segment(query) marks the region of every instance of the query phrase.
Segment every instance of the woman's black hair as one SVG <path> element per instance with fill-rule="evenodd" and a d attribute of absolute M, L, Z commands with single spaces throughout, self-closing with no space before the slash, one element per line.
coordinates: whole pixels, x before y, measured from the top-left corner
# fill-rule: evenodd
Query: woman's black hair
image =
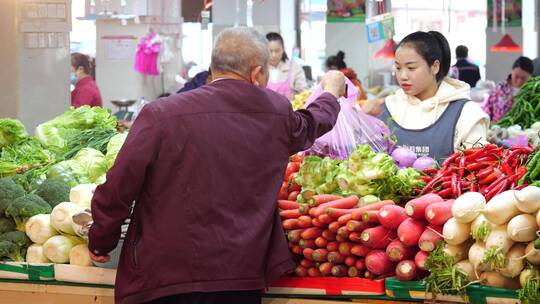
<path fill-rule="evenodd" d="M 451 52 L 449 44 L 447 40 L 440 32 L 434 31 L 425 32 L 421 31 L 417 31 L 406 36 L 397 46 L 396 50 L 400 47 L 406 45 L 413 47 L 418 54 L 427 62 L 430 67 L 434 64 L 435 61 L 439 61 L 440 67 L 436 77 L 437 82 L 439 82 L 446 77 L 450 69 L 451 57 Z"/>
<path fill-rule="evenodd" d="M 71 64 L 76 70 L 80 67 L 82 67 L 84 71 L 84 73 L 88 75 L 92 75 L 92 64 L 90 59 L 87 55 L 79 53 L 72 53 L 71 56 Z"/>
<path fill-rule="evenodd" d="M 533 74 L 534 72 L 534 66 L 533 61 L 529 58 L 524 56 L 520 56 L 513 64 L 512 69 L 516 68 L 520 68 L 525 71 L 529 73 L 529 74 Z"/>
<path fill-rule="evenodd" d="M 284 48 L 284 42 L 283 37 L 278 33 L 274 32 L 270 32 L 266 34 L 266 37 L 269 42 L 272 41 L 276 41 L 280 43 L 283 48 Z M 281 61 L 286 62 L 288 59 L 288 57 L 285 51 L 284 49 L 284 51 L 281 60 Z"/>
<path fill-rule="evenodd" d="M 326 60 L 325 64 L 327 69 L 329 69 L 333 66 L 337 67 L 339 70 L 347 68 L 347 66 L 345 62 L 344 63 L 345 53 L 342 51 L 337 51 L 339 52 L 335 55 L 329 56 Z"/>

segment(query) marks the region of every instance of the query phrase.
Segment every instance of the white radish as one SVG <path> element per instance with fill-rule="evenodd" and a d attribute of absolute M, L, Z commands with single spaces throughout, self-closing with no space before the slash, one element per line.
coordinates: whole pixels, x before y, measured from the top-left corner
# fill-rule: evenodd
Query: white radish
<path fill-rule="evenodd" d="M 505 267 L 499 270 L 502 275 L 508 278 L 515 278 L 520 274 L 524 267 L 523 259 L 521 257 L 524 255 L 526 246 L 525 244 L 518 243 L 513 246 L 508 252 L 506 256 L 506 263 Z"/>
<path fill-rule="evenodd" d="M 51 262 L 44 254 L 43 250 L 43 246 L 38 244 L 33 244 L 27 248 L 26 257 L 26 262 L 34 264 L 35 263 L 51 263 Z"/>
<path fill-rule="evenodd" d="M 526 257 L 527 261 L 534 265 L 540 265 L 540 250 L 535 248 L 534 243 L 534 241 L 528 244 L 525 250 L 525 254 L 524 256 Z"/>
<path fill-rule="evenodd" d="M 444 247 L 443 251 L 450 256 L 456 257 L 456 261 L 460 261 L 466 259 L 468 255 L 469 249 L 471 246 L 471 242 L 464 242 L 458 245 L 451 245 L 447 243 L 444 244 Z"/>
<path fill-rule="evenodd" d="M 462 260 L 454 265 L 454 267 L 459 269 L 467 275 L 470 281 L 473 281 L 478 280 L 478 277 L 473 264 L 468 260 Z"/>
<path fill-rule="evenodd" d="M 482 266 L 482 262 L 484 258 L 485 252 L 486 251 L 485 244 L 482 242 L 476 242 L 470 247 L 468 255 L 468 260 L 474 268 L 475 271 L 479 270 L 482 271 L 486 268 Z"/>
<path fill-rule="evenodd" d="M 540 210 L 539 210 L 536 215 L 536 222 L 539 227 L 540 227 Z"/>
<path fill-rule="evenodd" d="M 452 214 L 456 221 L 460 223 L 469 223 L 473 221 L 484 208 L 486 201 L 483 195 L 477 192 L 467 192 L 457 198 L 452 206 Z"/>
<path fill-rule="evenodd" d="M 483 214 L 481 214 L 476 217 L 476 219 L 472 222 L 471 227 L 471 235 L 474 240 L 476 240 L 485 241 L 487 238 L 491 229 L 492 224 L 489 223 Z"/>
<path fill-rule="evenodd" d="M 497 272 L 485 272 L 480 275 L 480 278 L 481 284 L 488 286 L 502 288 L 507 288 L 516 289 L 520 288 L 520 285 L 519 280 L 506 278 L 499 273 Z"/>
<path fill-rule="evenodd" d="M 540 188 L 535 186 L 527 186 L 521 190 L 516 192 L 516 202 L 517 200 L 516 206 L 521 212 L 526 213 L 533 213 L 537 212 L 540 208 Z"/>
<path fill-rule="evenodd" d="M 493 227 L 491 232 L 486 240 L 486 249 L 492 248 L 492 247 L 496 248 L 500 248 L 503 254 L 506 254 L 510 248 L 514 245 L 514 241 L 509 238 L 507 234 L 507 225 L 498 225 Z"/>
<path fill-rule="evenodd" d="M 69 257 L 69 262 L 71 265 L 84 266 L 92 266 L 93 264 L 91 259 L 89 250 L 87 244 L 80 244 L 75 246 L 70 250 Z"/>
<path fill-rule="evenodd" d="M 470 225 L 463 223 L 458 223 L 455 218 L 451 218 L 443 225 L 443 237 L 447 243 L 453 245 L 457 245 L 462 243 L 469 239 L 470 235 Z"/>
<path fill-rule="evenodd" d="M 507 226 L 507 233 L 510 238 L 514 241 L 519 242 L 529 242 L 535 240 L 537 237 L 536 232 L 538 229 L 538 225 L 536 224 L 536 220 L 534 216 L 527 214 L 521 214 L 516 216 L 510 220 Z"/>
<path fill-rule="evenodd" d="M 506 224 L 510 219 L 522 212 L 516 207 L 517 200 L 516 199 L 515 190 L 509 190 L 501 193 L 493 197 L 486 206 L 482 212 L 489 222 L 499 225 Z"/>

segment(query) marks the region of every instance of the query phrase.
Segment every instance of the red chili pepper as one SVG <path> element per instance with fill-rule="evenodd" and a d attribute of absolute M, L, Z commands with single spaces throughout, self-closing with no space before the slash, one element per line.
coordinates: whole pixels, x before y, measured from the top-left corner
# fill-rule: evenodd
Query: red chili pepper
<path fill-rule="evenodd" d="M 471 149 L 466 149 L 464 152 L 465 155 L 468 156 L 473 154 L 483 149 L 484 148 L 469 148 Z"/>
<path fill-rule="evenodd" d="M 465 171 L 466 157 L 464 156 L 460 158 L 459 165 L 458 176 L 459 178 L 463 177 Z"/>
<path fill-rule="evenodd" d="M 485 188 L 484 192 L 486 193 L 490 192 L 493 188 L 495 188 L 501 183 L 505 180 L 509 179 L 508 178 L 505 174 L 502 174 L 493 181 L 490 185 Z M 481 182 L 480 184 L 482 184 Z"/>
<path fill-rule="evenodd" d="M 454 160 L 460 156 L 461 156 L 461 154 L 460 152 L 456 152 L 451 155 L 443 162 L 442 167 L 443 170 L 447 168 Z"/>
<path fill-rule="evenodd" d="M 434 189 L 432 188 L 441 181 L 442 177 L 442 176 L 438 175 L 440 176 L 436 176 L 429 182 L 427 184 L 422 190 L 420 194 L 430 193 L 429 192 Z"/>
<path fill-rule="evenodd" d="M 481 180 L 485 178 L 494 172 L 494 168 L 490 166 L 491 167 L 486 168 L 482 170 L 477 174 L 476 175 L 477 179 Z"/>
<path fill-rule="evenodd" d="M 476 162 L 488 162 L 492 163 L 497 161 L 500 159 L 497 156 L 493 155 L 489 155 L 476 159 Z"/>
<path fill-rule="evenodd" d="M 489 184 L 495 181 L 500 177 L 502 173 L 497 169 L 495 169 L 491 174 L 486 177 L 482 179 L 480 179 L 479 183 L 480 185 L 484 185 Z"/>
<path fill-rule="evenodd" d="M 463 189 L 465 187 L 470 187 L 472 183 L 468 181 L 460 181 L 459 183 Z"/>
<path fill-rule="evenodd" d="M 462 189 L 461 185 L 463 184 L 459 183 L 456 183 L 456 197 L 458 197 L 462 195 Z"/>
<path fill-rule="evenodd" d="M 469 164 L 465 166 L 466 170 L 471 171 L 476 171 L 483 168 L 488 166 L 492 164 L 492 161 L 487 161 L 480 162 L 482 161 L 477 161 L 477 162 L 470 164 Z"/>
<path fill-rule="evenodd" d="M 506 158 L 506 159 L 505 163 L 510 165 L 511 164 L 513 163 L 516 157 L 520 154 L 526 154 L 528 153 L 521 149 L 517 149 L 515 150 L 514 150 L 510 153 L 509 154 Z M 522 146 L 521 148 L 523 148 Z"/>
<path fill-rule="evenodd" d="M 487 201 L 489 202 L 492 198 L 498 194 L 499 194 L 505 190 L 503 189 L 506 189 L 508 180 L 504 180 L 503 182 L 499 184 L 488 192 L 485 196 L 486 200 Z"/>
<path fill-rule="evenodd" d="M 450 180 L 448 181 L 446 181 L 442 182 L 441 187 L 442 189 L 451 188 L 452 186 L 452 181 Z"/>
<path fill-rule="evenodd" d="M 422 180 L 427 183 L 428 183 L 434 178 L 427 176 L 419 176 L 418 179 Z"/>
<path fill-rule="evenodd" d="M 447 188 L 447 189 L 442 190 L 436 193 L 443 198 L 447 198 L 451 196 L 452 194 L 452 190 L 451 188 Z"/>
<path fill-rule="evenodd" d="M 443 182 L 451 181 L 452 180 L 452 176 L 450 175 L 446 176 L 443 176 L 442 179 Z"/>
<path fill-rule="evenodd" d="M 512 173 L 514 173 L 512 169 L 508 164 L 509 163 L 503 162 L 501 166 L 502 168 L 502 172 L 509 176 L 514 174 Z"/>
<path fill-rule="evenodd" d="M 471 186 L 470 191 L 473 192 L 477 192 L 478 190 L 478 185 L 476 183 L 472 183 Z"/>
<path fill-rule="evenodd" d="M 534 152 L 534 149 L 532 147 L 528 146 L 512 146 L 509 148 L 513 151 L 520 150 L 526 153 L 530 153 Z"/>
<path fill-rule="evenodd" d="M 455 173 L 452 176 L 451 184 L 452 192 L 455 195 L 457 195 L 457 177 Z"/>
<path fill-rule="evenodd" d="M 431 174 L 435 174 L 439 171 L 437 169 L 433 168 L 426 168 L 428 169 L 424 169 L 423 172 L 424 174 L 433 175 Z"/>
<path fill-rule="evenodd" d="M 528 184 L 525 184 L 515 187 L 514 191 L 515 190 L 521 190 L 526 187 L 528 186 Z"/>

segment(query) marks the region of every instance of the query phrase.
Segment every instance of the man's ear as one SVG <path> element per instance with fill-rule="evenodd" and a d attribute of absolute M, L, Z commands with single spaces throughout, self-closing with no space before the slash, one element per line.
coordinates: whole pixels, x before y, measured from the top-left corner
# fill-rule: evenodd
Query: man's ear
<path fill-rule="evenodd" d="M 262 74 L 262 67 L 260 66 L 258 66 L 254 68 L 251 70 L 250 76 L 250 79 L 251 83 L 255 85 L 260 86 L 259 79 L 259 75 Z"/>

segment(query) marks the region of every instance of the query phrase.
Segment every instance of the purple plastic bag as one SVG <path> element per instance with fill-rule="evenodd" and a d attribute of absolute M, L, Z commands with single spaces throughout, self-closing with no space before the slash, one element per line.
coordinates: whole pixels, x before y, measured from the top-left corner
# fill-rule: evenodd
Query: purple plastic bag
<path fill-rule="evenodd" d="M 353 152 L 357 145 L 362 144 L 368 144 L 377 152 L 387 152 L 391 149 L 390 132 L 388 127 L 380 120 L 363 112 L 357 103 L 358 95 L 358 89 L 346 77 L 347 91 L 347 98 L 343 97 L 339 99 L 341 109 L 338 116 L 336 124 L 333 129 L 316 140 L 312 147 L 306 151 L 306 154 L 311 154 L 328 156 L 334 159 L 346 159 Z M 306 103 L 306 108 L 310 104 L 324 92 L 320 83 L 316 87 Z"/>

